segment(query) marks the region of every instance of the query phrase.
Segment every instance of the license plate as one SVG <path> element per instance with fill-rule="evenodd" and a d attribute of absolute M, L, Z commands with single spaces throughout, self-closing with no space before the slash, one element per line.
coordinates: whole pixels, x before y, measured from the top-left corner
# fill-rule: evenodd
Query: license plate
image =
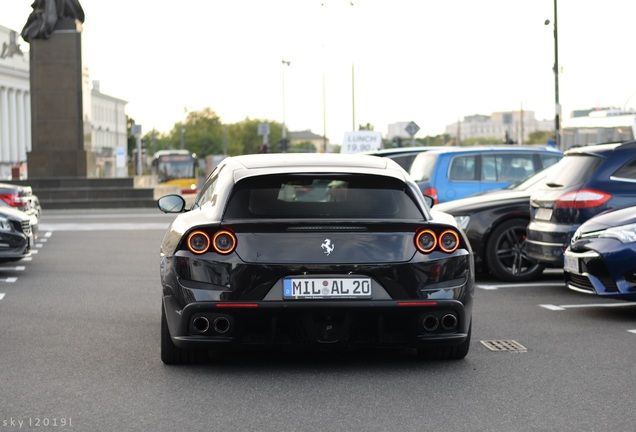
<path fill-rule="evenodd" d="M 580 274 L 580 272 L 579 259 L 571 256 L 565 255 L 564 256 L 564 264 L 563 268 L 565 272 L 566 271 L 573 273 Z"/>
<path fill-rule="evenodd" d="M 536 213 L 535 218 L 535 219 L 549 221 L 551 218 L 553 210 L 549 208 L 539 208 Z"/>
<path fill-rule="evenodd" d="M 340 299 L 363 298 L 371 298 L 372 294 L 371 283 L 371 278 L 285 278 L 283 281 L 283 299 Z"/>

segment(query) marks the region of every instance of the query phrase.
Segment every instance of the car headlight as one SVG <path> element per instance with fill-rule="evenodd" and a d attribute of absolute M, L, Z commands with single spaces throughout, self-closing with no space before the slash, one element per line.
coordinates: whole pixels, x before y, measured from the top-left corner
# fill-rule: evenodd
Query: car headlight
<path fill-rule="evenodd" d="M 12 225 L 8 219 L 4 218 L 0 218 L 0 231 L 12 231 Z"/>
<path fill-rule="evenodd" d="M 454 216 L 455 219 L 459 227 L 464 230 L 466 229 L 470 221 L 470 216 Z"/>
<path fill-rule="evenodd" d="M 617 239 L 623 243 L 636 242 L 636 224 L 631 224 L 610 228 L 601 233 L 600 233 L 599 237 L 608 238 L 613 238 Z"/>

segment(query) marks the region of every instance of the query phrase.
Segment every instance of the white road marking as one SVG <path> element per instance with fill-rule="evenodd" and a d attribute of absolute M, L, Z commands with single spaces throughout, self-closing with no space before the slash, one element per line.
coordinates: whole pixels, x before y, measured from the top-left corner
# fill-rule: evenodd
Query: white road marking
<path fill-rule="evenodd" d="M 6 293 L 0 293 L 0 300 L 2 300 L 4 298 L 5 294 Z"/>
<path fill-rule="evenodd" d="M 38 252 L 38 250 L 31 250 L 31 254 L 37 254 Z"/>
<path fill-rule="evenodd" d="M 19 279 L 16 277 L 11 277 L 4 279 L 0 279 L 0 282 L 13 283 L 17 281 Z"/>
<path fill-rule="evenodd" d="M 636 334 L 636 329 L 632 329 L 634 330 L 628 330 L 629 334 L 630 333 Z"/>
<path fill-rule="evenodd" d="M 49 240 L 46 238 L 40 238 L 42 239 L 38 239 L 37 241 L 43 243 L 45 243 Z"/>
<path fill-rule="evenodd" d="M 546 283 L 526 283 L 504 284 L 496 284 L 490 285 L 476 284 L 476 287 L 485 290 L 497 290 L 503 288 L 505 289 L 510 288 L 540 287 L 564 287 L 564 282 L 548 282 Z"/>
<path fill-rule="evenodd" d="M 28 262 L 32 261 L 32 257 L 28 257 L 21 259 L 21 262 Z"/>
<path fill-rule="evenodd" d="M 27 268 L 24 266 L 18 266 L 14 267 L 0 267 L 0 271 L 8 270 L 15 271 L 23 271 Z"/>
<path fill-rule="evenodd" d="M 39 243 L 34 246 L 37 248 L 42 248 L 43 246 L 43 245 Z"/>
<path fill-rule="evenodd" d="M 45 238 L 47 238 L 51 237 L 52 233 L 50 230 L 48 233 L 47 231 L 44 235 Z"/>
<path fill-rule="evenodd" d="M 74 223 L 66 224 L 62 223 L 60 224 L 46 224 L 45 228 L 50 231 L 109 231 L 148 230 L 160 230 L 165 231 L 168 227 L 170 223 L 85 223 L 80 224 Z"/>
<path fill-rule="evenodd" d="M 611 303 L 589 304 L 562 305 L 556 305 L 544 304 L 538 305 L 541 307 L 549 310 L 558 311 L 569 309 L 581 308 L 612 307 L 616 307 L 635 306 L 636 302 L 623 302 L 619 303 Z"/>

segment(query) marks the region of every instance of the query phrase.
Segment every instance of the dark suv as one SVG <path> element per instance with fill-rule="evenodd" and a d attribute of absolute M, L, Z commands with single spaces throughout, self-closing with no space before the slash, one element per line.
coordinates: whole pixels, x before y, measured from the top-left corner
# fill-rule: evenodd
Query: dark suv
<path fill-rule="evenodd" d="M 607 144 L 583 147 L 569 150 L 558 164 L 558 168 L 548 178 L 545 187 L 537 190 L 530 196 L 531 217 L 526 240 L 526 251 L 529 256 L 544 263 L 559 266 L 563 266 L 563 252 L 569 244 L 574 233 L 583 222 L 604 211 L 636 204 L 636 141 L 619 144 Z"/>

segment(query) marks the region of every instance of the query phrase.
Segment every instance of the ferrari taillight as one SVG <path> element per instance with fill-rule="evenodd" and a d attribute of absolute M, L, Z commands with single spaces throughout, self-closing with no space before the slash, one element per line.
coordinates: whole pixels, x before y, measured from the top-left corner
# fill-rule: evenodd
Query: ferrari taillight
<path fill-rule="evenodd" d="M 445 253 L 453 253 L 460 246 L 460 237 L 457 231 L 450 229 L 444 229 L 425 228 L 418 231 L 415 236 L 415 245 L 419 252 L 426 254 L 430 253 L 437 249 Z"/>
<path fill-rule="evenodd" d="M 202 254 L 208 251 L 211 244 L 209 236 L 205 232 L 199 231 L 194 231 L 188 236 L 187 245 L 190 251 L 196 254 Z"/>
<path fill-rule="evenodd" d="M 213 241 L 213 245 L 214 249 L 217 253 L 224 254 L 228 254 L 234 251 L 236 244 L 236 239 L 235 235 L 231 232 L 226 230 L 218 231 L 214 236 Z"/>

